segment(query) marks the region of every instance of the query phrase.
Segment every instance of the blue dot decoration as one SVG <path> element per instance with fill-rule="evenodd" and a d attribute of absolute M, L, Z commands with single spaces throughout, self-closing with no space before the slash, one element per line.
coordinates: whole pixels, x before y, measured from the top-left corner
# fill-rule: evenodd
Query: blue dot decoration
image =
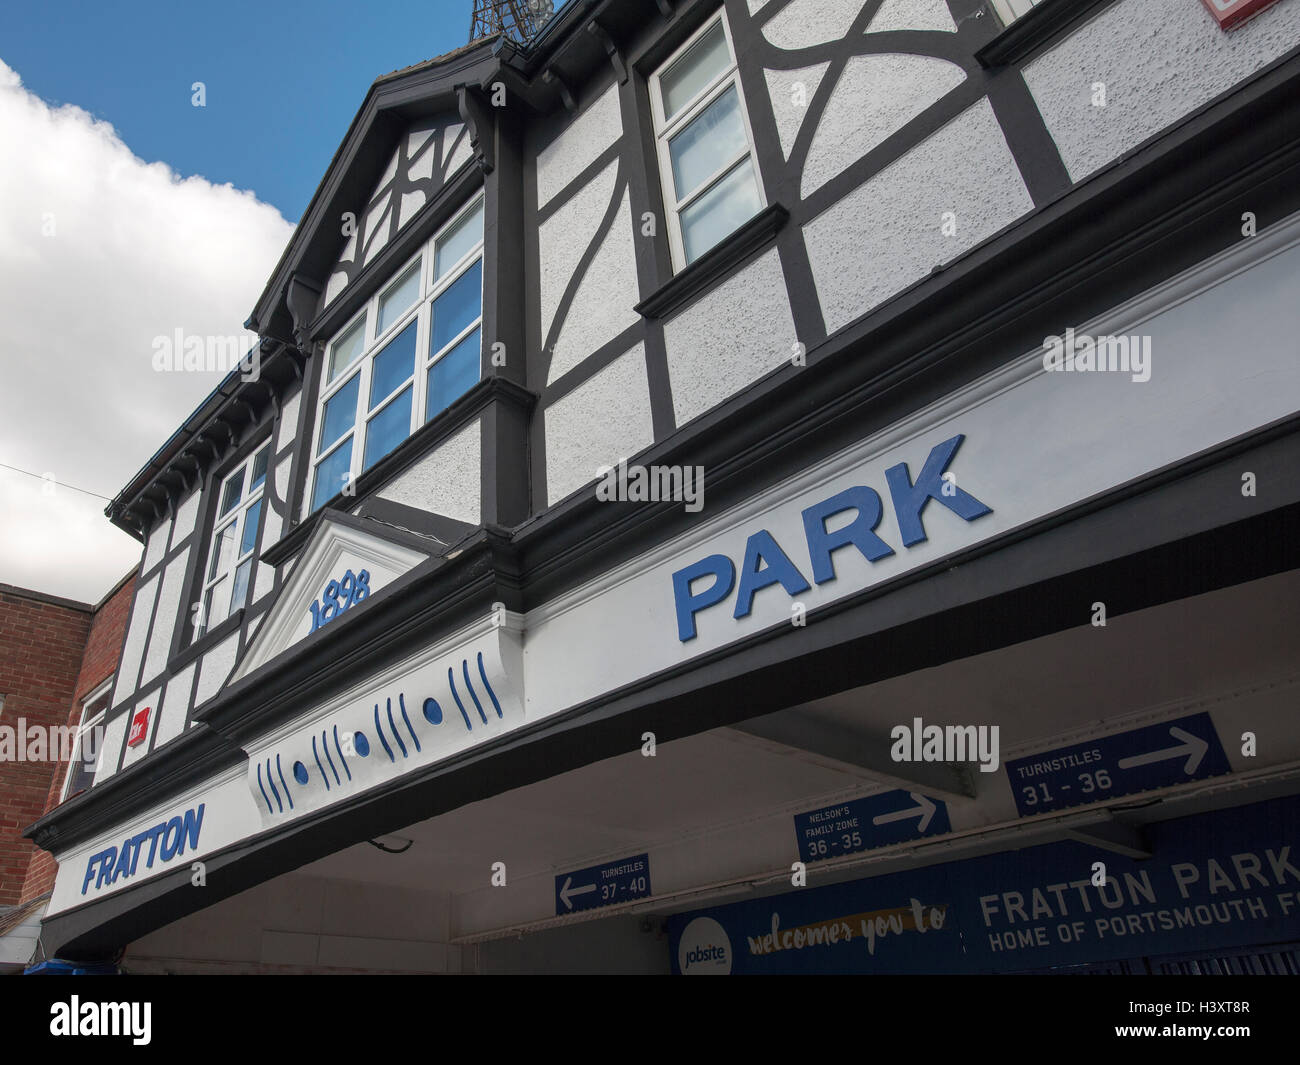
<path fill-rule="evenodd" d="M 370 745 L 368 740 L 363 732 L 357 731 L 354 736 L 354 748 L 357 754 L 363 758 L 367 757 L 370 752 Z"/>
<path fill-rule="evenodd" d="M 306 767 L 303 762 L 298 761 L 294 763 L 293 770 L 294 777 L 300 785 L 306 785 L 309 779 L 309 775 Z"/>
<path fill-rule="evenodd" d="M 427 698 L 423 704 L 423 714 L 425 718 L 430 724 L 437 725 L 441 723 L 443 718 L 442 710 L 435 698 Z"/>

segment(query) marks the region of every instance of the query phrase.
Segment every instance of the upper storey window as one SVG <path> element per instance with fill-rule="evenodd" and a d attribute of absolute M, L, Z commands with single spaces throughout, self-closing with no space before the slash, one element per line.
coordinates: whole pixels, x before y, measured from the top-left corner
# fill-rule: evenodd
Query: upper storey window
<path fill-rule="evenodd" d="M 224 478 L 218 497 L 218 507 L 203 585 L 202 612 L 194 627 L 194 639 L 198 638 L 244 606 L 248 593 L 264 502 L 264 488 L 270 453 L 269 442 Z"/>
<path fill-rule="evenodd" d="M 1044 2 L 1044 0 L 993 0 L 994 6 L 1004 25 L 1008 25 Z"/>
<path fill-rule="evenodd" d="M 650 78 L 653 116 L 674 264 L 679 269 L 689 264 L 757 213 L 764 204 L 752 148 L 752 137 L 727 22 L 720 11 Z"/>
<path fill-rule="evenodd" d="M 480 380 L 481 366 L 483 203 L 481 195 L 433 237 L 329 344 L 323 365 L 314 454 L 311 510 L 315 511 Z"/>

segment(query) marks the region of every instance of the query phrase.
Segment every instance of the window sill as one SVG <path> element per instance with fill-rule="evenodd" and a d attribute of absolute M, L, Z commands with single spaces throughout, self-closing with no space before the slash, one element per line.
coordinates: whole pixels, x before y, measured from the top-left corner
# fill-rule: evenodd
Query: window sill
<path fill-rule="evenodd" d="M 634 308 L 642 316 L 652 319 L 665 317 L 681 307 L 692 298 L 730 274 L 753 253 L 770 242 L 789 219 L 789 211 L 778 203 L 773 203 L 760 212 L 709 251 L 677 274 Z"/>
<path fill-rule="evenodd" d="M 291 526 L 278 542 L 263 550 L 260 561 L 278 568 L 298 553 L 319 524 L 320 515 L 329 510 L 353 513 L 378 489 L 424 458 L 430 451 L 469 425 L 494 401 L 512 402 L 530 410 L 537 400 L 536 394 L 502 377 L 490 376 L 483 379 L 358 477 L 353 486 L 354 492 L 348 496 L 340 492 Z"/>
<path fill-rule="evenodd" d="M 1077 24 L 1088 19 L 1101 8 L 1109 5 L 1116 0 L 1047 0 L 1013 22 L 994 38 L 975 52 L 976 59 L 984 68 L 995 67 L 1023 60 L 1036 50 L 1062 36 Z"/>

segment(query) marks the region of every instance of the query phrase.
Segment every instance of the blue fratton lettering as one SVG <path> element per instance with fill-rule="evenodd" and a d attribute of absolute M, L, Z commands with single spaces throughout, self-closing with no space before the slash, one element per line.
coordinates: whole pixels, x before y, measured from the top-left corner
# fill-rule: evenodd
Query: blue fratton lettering
<path fill-rule="evenodd" d="M 719 554 L 714 554 L 673 573 L 674 595 L 680 641 L 684 642 L 696 637 L 695 613 L 723 600 L 731 592 L 735 579 L 735 568 L 729 557 Z M 691 593 L 694 580 L 712 574 L 715 582 L 708 588 L 697 594 Z"/>
<path fill-rule="evenodd" d="M 185 811 L 181 844 L 178 853 L 182 855 L 185 851 L 185 840 L 188 839 L 190 849 L 197 849 L 204 811 L 205 804 L 200 803 L 196 809 Z"/>
<path fill-rule="evenodd" d="M 755 592 L 779 582 L 791 597 L 809 590 L 810 585 L 767 530 L 760 530 L 749 537 L 742 566 L 737 601 L 733 616 L 738 619 L 749 615 L 752 609 Z"/>
<path fill-rule="evenodd" d="M 907 463 L 899 463 L 885 471 L 903 544 L 908 547 L 928 539 L 920 516 L 930 499 L 935 499 L 968 522 L 992 512 L 991 508 L 953 484 L 948 486 L 949 491 L 945 495 L 942 475 L 965 437 L 960 434 L 935 446 L 931 451 L 916 481 L 912 483 Z"/>
<path fill-rule="evenodd" d="M 805 509 L 802 516 L 814 580 L 819 585 L 836 577 L 832 556 L 835 551 L 850 545 L 856 546 L 863 557 L 872 562 L 893 554 L 892 548 L 874 532 L 884 513 L 879 493 L 866 486 L 854 486 L 830 498 Z M 832 532 L 827 530 L 826 523 L 830 517 L 855 509 L 856 517 L 846 525 Z"/>

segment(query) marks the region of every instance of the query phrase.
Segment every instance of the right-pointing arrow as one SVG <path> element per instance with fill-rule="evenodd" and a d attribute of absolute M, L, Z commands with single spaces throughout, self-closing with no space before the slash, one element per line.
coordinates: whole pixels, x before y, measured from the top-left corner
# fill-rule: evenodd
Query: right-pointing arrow
<path fill-rule="evenodd" d="M 873 825 L 877 826 L 919 816 L 918 831 L 923 834 L 937 809 L 936 804 L 923 795 L 918 793 L 909 793 L 911 799 L 917 802 L 918 806 L 879 815 L 873 818 Z"/>
<path fill-rule="evenodd" d="M 1187 760 L 1184 766 L 1184 771 L 1188 776 L 1194 773 L 1209 748 L 1208 742 L 1178 727 L 1174 726 L 1169 728 L 1170 736 L 1183 742 L 1178 746 L 1121 759 L 1117 762 L 1119 769 L 1128 769 L 1158 762 L 1180 758 L 1186 756 Z"/>

